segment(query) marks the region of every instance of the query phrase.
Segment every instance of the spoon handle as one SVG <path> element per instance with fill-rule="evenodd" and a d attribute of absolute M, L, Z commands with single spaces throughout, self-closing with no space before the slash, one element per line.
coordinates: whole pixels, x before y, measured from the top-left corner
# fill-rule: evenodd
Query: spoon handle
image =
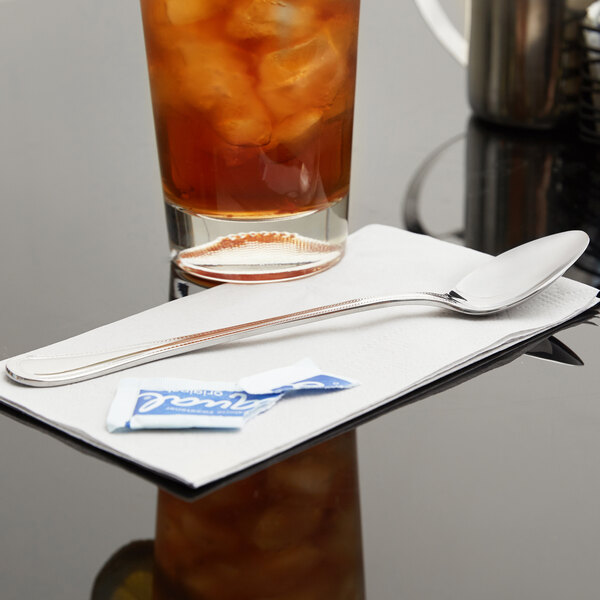
<path fill-rule="evenodd" d="M 460 310 L 460 299 L 450 294 L 440 294 L 426 292 L 382 297 L 354 299 L 269 318 L 179 337 L 89 354 L 57 356 L 53 357 L 29 355 L 17 356 L 6 363 L 6 374 L 18 383 L 39 387 L 56 386 L 85 380 L 156 360 L 173 356 L 202 348 L 294 326 L 322 320 L 337 316 L 403 304 L 431 305 Z"/>

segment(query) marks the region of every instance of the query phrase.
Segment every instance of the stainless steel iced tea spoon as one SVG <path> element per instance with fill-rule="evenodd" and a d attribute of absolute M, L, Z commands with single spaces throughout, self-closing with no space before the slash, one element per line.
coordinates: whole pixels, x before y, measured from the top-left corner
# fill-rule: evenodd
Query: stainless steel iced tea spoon
<path fill-rule="evenodd" d="M 484 315 L 504 310 L 521 302 L 544 289 L 564 273 L 584 251 L 590 240 L 583 231 L 568 231 L 538 239 L 510 250 L 484 263 L 463 278 L 448 293 L 422 292 L 381 297 L 360 298 L 215 330 L 92 354 L 49 357 L 30 354 L 16 357 L 7 362 L 6 371 L 11 378 L 20 383 L 32 386 L 54 386 L 77 382 L 145 363 L 213 345 L 336 316 L 397 305 L 432 305 L 471 315 Z"/>

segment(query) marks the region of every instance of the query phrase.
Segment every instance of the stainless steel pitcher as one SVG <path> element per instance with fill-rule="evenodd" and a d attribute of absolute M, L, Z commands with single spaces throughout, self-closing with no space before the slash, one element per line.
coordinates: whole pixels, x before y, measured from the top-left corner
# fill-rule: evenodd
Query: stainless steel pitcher
<path fill-rule="evenodd" d="M 471 0 L 469 16 L 470 26 L 470 38 L 469 43 L 453 28 L 436 0 L 415 0 L 416 5 L 438 38 L 460 62 L 468 66 L 468 98 L 473 111 L 480 117 L 500 124 L 536 128 L 553 127 L 561 118 L 574 112 L 577 106 L 579 83 L 580 46 L 578 41 L 579 25 L 590 0 Z"/>

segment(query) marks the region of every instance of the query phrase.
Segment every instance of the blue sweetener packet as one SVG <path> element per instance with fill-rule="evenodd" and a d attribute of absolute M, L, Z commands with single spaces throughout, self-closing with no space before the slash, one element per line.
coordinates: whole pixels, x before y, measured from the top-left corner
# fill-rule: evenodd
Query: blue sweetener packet
<path fill-rule="evenodd" d="M 249 419 L 270 408 L 284 394 L 280 393 L 262 394 L 247 394 L 236 383 L 222 382 L 205 382 L 194 380 L 160 378 L 158 379 L 125 379 L 121 381 L 107 417 L 107 427 L 110 432 L 144 429 L 220 428 L 227 429 L 237 429 L 242 427 Z"/>
<path fill-rule="evenodd" d="M 250 419 L 272 408 L 285 394 L 339 390 L 355 386 L 358 382 L 323 373 L 309 358 L 290 366 L 272 370 L 242 379 L 238 382 L 207 382 L 174 378 L 122 379 L 107 417 L 107 429 L 111 432 L 120 432 L 141 429 L 167 429 L 200 428 L 240 429 Z"/>

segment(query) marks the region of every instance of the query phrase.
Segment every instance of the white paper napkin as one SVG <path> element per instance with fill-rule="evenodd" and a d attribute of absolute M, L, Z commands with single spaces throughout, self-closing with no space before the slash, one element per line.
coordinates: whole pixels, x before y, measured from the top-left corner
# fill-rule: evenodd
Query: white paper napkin
<path fill-rule="evenodd" d="M 429 307 L 395 307 L 350 315 L 267 334 L 155 362 L 85 382 L 54 388 L 30 388 L 13 383 L 4 373 L 4 362 L 0 363 L 0 398 L 7 404 L 95 446 L 196 488 L 262 461 L 485 356 L 563 322 L 597 303 L 597 289 L 563 278 L 537 297 L 502 314 L 481 318 L 471 318 Z M 415 291 L 448 291 L 463 275 L 490 257 L 468 249 L 390 227 L 371 225 L 350 236 L 346 257 L 336 267 L 313 277 L 289 282 L 251 286 L 225 285 L 163 305 L 42 349 L 37 354 L 82 353 L 212 329 L 352 298 Z M 211 380 L 237 380 L 268 369 L 284 366 L 306 357 L 312 358 L 322 370 L 361 381 L 361 386 L 341 392 L 284 399 L 269 412 L 251 421 L 243 430 L 230 432 L 200 431 L 109 433 L 105 428 L 106 416 L 119 380 L 124 377 L 175 377 Z"/>

